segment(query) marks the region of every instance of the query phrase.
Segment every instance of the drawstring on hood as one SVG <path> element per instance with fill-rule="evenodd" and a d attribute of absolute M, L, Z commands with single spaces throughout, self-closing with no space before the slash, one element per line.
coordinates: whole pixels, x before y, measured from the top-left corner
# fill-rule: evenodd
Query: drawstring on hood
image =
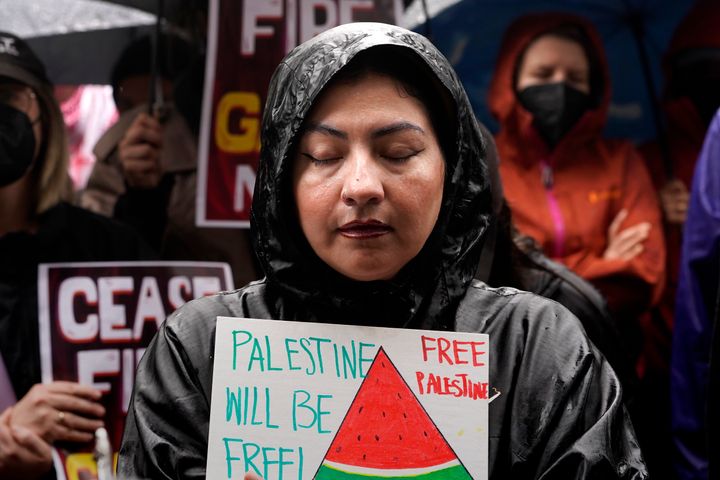
<path fill-rule="evenodd" d="M 340 26 L 327 31 L 293 50 L 278 67 L 271 81 L 263 118 L 261 159 L 255 188 L 251 221 L 256 251 L 267 278 L 268 291 L 296 300 L 297 313 L 293 315 L 308 320 L 444 329 L 452 329 L 452 313 L 467 289 L 476 270 L 484 232 L 491 213 L 491 203 L 485 163 L 485 144 L 462 86 L 448 62 L 434 46 L 418 34 L 395 26 L 372 23 L 357 23 Z M 328 266 L 313 252 L 299 227 L 291 186 L 293 149 L 302 131 L 303 122 L 326 85 L 358 54 L 388 48 L 400 49 L 438 89 L 438 96 L 451 99 L 454 118 L 438 119 L 457 126 L 454 136 L 442 144 L 445 155 L 445 181 L 442 205 L 436 225 L 421 252 L 390 281 L 359 282 L 346 278 Z M 286 318 L 279 310 L 276 318 Z"/>

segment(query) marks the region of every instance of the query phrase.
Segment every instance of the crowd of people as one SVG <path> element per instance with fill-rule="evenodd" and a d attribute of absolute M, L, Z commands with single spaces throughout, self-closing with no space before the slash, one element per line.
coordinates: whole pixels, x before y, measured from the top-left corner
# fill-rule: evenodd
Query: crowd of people
<path fill-rule="evenodd" d="M 488 93 L 488 104 L 500 127 L 494 136 L 476 120 L 463 87 L 446 58 L 423 36 L 386 24 L 349 24 L 326 31 L 289 52 L 273 76 L 268 94 L 250 231 L 194 226 L 202 57 L 191 43 L 168 36 L 169 53 L 158 67 L 165 108 L 153 109 L 146 94 L 151 71 L 148 38 L 130 46 L 117 62 L 112 81 L 118 120 L 97 140 L 93 170 L 72 187 L 67 130 L 57 94 L 27 43 L 8 32 L 0 35 L 0 159 L 0 478 L 54 478 L 51 446 L 88 442 L 102 422 L 101 392 L 73 382 L 41 383 L 36 270 L 40 263 L 155 259 L 228 261 L 238 290 L 189 302 L 166 320 L 138 367 L 118 465 L 119 478 L 204 478 L 206 464 L 215 317 L 224 316 L 486 333 L 491 336 L 490 380 L 503 394 L 489 406 L 489 478 L 649 478 L 708 479 L 713 449 L 708 433 L 716 414 L 708 400 L 720 392 L 709 359 L 720 352 L 720 338 L 713 333 L 720 297 L 720 115 L 716 86 L 720 84 L 720 7 L 710 0 L 700 0 L 676 31 L 664 60 L 665 138 L 643 146 L 603 137 L 613 84 L 601 40 L 593 25 L 577 15 L 546 13 L 521 16 L 506 32 Z"/>

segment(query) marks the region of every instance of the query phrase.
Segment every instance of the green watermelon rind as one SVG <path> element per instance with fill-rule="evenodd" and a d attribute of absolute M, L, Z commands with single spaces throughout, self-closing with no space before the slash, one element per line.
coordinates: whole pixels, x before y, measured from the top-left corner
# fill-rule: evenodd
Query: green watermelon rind
<path fill-rule="evenodd" d="M 348 472 L 333 468 L 323 463 L 313 480 L 364 480 L 376 478 L 384 478 L 396 480 L 472 480 L 465 468 L 460 464 L 432 472 L 414 475 L 398 476 L 363 474 Z"/>

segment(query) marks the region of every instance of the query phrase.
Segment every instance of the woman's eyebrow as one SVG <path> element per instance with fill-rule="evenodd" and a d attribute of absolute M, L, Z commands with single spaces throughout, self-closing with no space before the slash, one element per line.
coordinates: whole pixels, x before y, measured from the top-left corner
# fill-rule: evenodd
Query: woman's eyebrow
<path fill-rule="evenodd" d="M 421 127 L 415 124 L 408 122 L 397 122 L 375 130 L 371 134 L 372 138 L 376 138 L 388 135 L 395 133 L 399 131 L 408 130 L 412 130 L 417 131 L 424 134 L 425 132 Z"/>
<path fill-rule="evenodd" d="M 349 138 L 347 133 L 324 124 L 313 123 L 309 123 L 305 129 L 305 133 L 315 132 L 335 137 L 346 140 Z"/>
<path fill-rule="evenodd" d="M 421 127 L 410 122 L 401 121 L 377 129 L 372 132 L 371 136 L 373 139 L 389 135 L 406 130 L 413 130 L 424 134 L 426 132 Z M 305 129 L 305 133 L 314 132 L 346 140 L 348 139 L 348 134 L 345 132 L 321 123 L 309 123 Z"/>

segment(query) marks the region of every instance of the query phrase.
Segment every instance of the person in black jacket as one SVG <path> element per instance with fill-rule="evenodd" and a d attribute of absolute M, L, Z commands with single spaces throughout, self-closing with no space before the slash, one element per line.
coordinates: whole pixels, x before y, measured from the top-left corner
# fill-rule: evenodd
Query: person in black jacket
<path fill-rule="evenodd" d="M 237 290 L 189 302 L 166 320 L 139 364 L 118 464 L 119 475 L 142 478 L 205 478 L 216 317 L 225 316 L 487 333 L 490 337 L 490 384 L 502 393 L 489 406 L 489 479 L 646 478 L 645 467 L 621 399 L 621 386 L 609 365 L 590 342 L 576 318 L 560 304 L 510 288 L 495 289 L 474 280 L 484 233 L 492 213 L 483 139 L 464 90 L 447 60 L 422 36 L 395 26 L 362 22 L 333 28 L 300 45 L 283 60 L 272 78 L 263 118 L 261 158 L 254 197 L 251 224 L 258 255 L 266 277 Z"/>
<path fill-rule="evenodd" d="M 24 480 L 53 475 L 50 460 L 50 446 L 56 442 L 86 442 L 92 439 L 95 429 L 102 426 L 103 407 L 98 403 L 102 392 L 73 382 L 40 383 L 41 377 L 38 325 L 38 267 L 39 263 L 139 259 L 153 256 L 134 231 L 65 202 L 72 191 L 67 169 L 68 155 L 65 125 L 42 64 L 22 40 L 13 35 L 0 32 L 0 181 L 0 372 L 5 381 L 0 393 L 0 479 L 20 478 Z"/>

